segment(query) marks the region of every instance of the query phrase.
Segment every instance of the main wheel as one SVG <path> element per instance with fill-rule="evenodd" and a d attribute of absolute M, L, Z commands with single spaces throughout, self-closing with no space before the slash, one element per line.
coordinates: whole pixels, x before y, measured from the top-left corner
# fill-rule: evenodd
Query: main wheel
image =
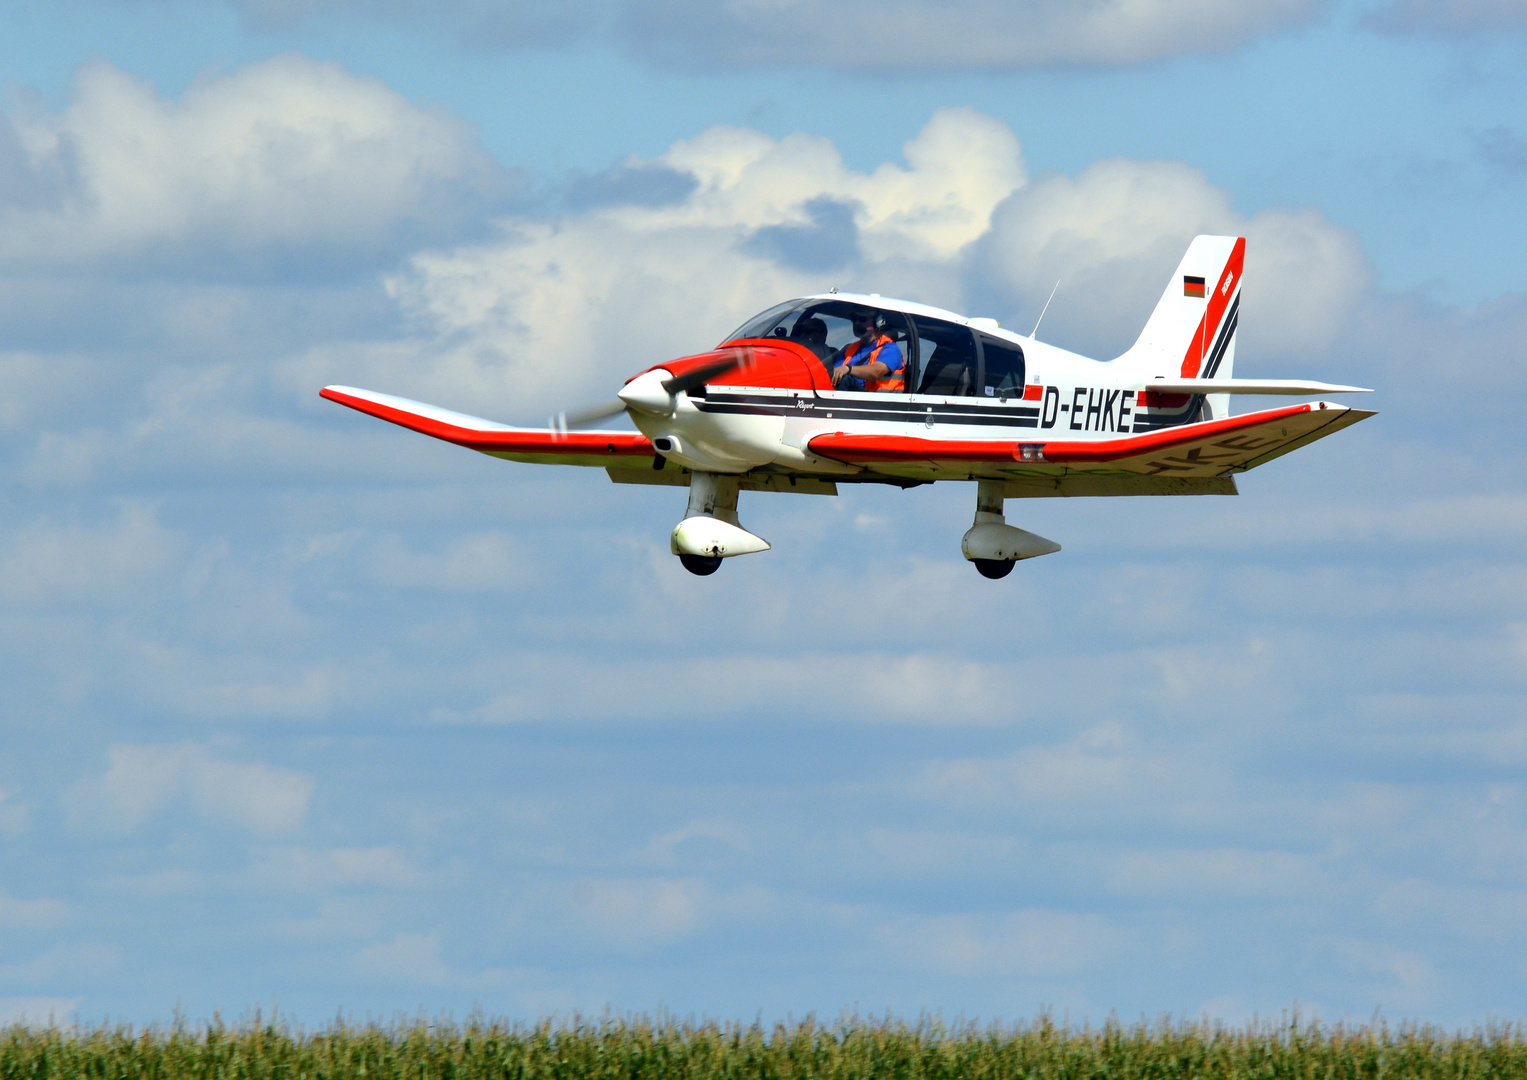
<path fill-rule="evenodd" d="M 1005 577 L 1012 571 L 1016 560 L 1004 560 L 974 559 L 973 561 L 979 573 L 989 579 L 999 579 Z"/>
<path fill-rule="evenodd" d="M 710 556 L 690 554 L 680 554 L 679 558 L 684 567 L 693 574 L 701 576 L 707 576 L 716 572 L 719 568 L 723 560 L 720 556 Z"/>

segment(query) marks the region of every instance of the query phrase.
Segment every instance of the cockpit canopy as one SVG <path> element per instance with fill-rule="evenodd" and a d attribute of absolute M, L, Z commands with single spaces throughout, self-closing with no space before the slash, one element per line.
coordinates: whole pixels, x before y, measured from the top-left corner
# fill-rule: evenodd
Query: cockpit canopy
<path fill-rule="evenodd" d="M 954 322 L 873 306 L 858 300 L 832 298 L 796 299 L 766 310 L 730 334 L 726 340 L 780 338 L 802 344 L 830 368 L 833 356 L 855 339 L 853 320 L 868 313 L 884 316 L 884 334 L 899 344 L 907 365 L 906 387 L 922 394 L 942 396 L 1015 396 L 1023 394 L 1025 363 L 1020 345 Z"/>

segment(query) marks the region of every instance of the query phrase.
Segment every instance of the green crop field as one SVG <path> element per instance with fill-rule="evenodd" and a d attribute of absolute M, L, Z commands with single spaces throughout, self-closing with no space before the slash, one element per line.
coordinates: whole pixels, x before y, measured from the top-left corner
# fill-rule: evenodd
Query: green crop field
<path fill-rule="evenodd" d="M 462 1024 L 423 1021 L 365 1026 L 338 1024 L 313 1032 L 257 1018 L 245 1023 L 144 1029 L 11 1027 L 0 1050 L 0 1080 L 204 1078 L 208 1080 L 500 1080 L 635 1080 L 639 1078 L 844 1078 L 1033 1078 L 1037 1080 L 1163 1080 L 1190 1076 L 1230 1080 L 1419 1077 L 1468 1078 L 1527 1077 L 1527 1041 L 1519 1024 L 1452 1033 L 1425 1026 L 1321 1026 L 1296 1020 L 1238 1028 L 1178 1023 L 1065 1027 L 1044 1019 L 1014 1027 L 945 1026 L 941 1023 L 850 1020 L 828 1025 L 810 1019 L 793 1025 L 757 1026 L 632 1019 L 523 1025 L 475 1020 Z"/>

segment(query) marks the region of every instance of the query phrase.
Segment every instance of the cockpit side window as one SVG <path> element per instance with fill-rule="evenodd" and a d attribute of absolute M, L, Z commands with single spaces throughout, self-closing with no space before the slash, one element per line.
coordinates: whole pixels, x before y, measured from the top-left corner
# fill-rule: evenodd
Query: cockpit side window
<path fill-rule="evenodd" d="M 984 334 L 980 336 L 983 362 L 983 391 L 985 395 L 998 397 L 1022 395 L 1025 379 L 1025 362 L 1021 347 L 1014 343 L 994 338 Z"/>
<path fill-rule="evenodd" d="M 920 368 L 922 373 L 918 393 L 941 396 L 966 396 L 975 394 L 978 368 L 975 338 L 970 329 L 953 323 L 918 317 L 913 320 L 919 343 Z"/>

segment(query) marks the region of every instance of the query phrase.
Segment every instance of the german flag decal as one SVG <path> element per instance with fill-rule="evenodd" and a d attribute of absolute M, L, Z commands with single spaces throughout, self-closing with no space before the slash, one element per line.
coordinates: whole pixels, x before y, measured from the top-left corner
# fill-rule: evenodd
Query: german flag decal
<path fill-rule="evenodd" d="M 1184 295 L 1188 297 L 1205 298 L 1205 278 L 1200 276 L 1190 276 L 1184 275 Z"/>

